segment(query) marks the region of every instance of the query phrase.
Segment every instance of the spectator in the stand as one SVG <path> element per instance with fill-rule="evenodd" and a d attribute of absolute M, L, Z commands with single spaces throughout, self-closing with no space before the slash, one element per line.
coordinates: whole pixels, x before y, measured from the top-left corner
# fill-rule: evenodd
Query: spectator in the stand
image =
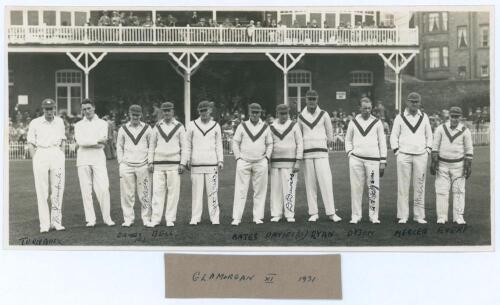
<path fill-rule="evenodd" d="M 198 23 L 194 26 L 199 27 L 206 27 L 206 22 L 205 18 L 201 17 L 203 18 L 200 18 Z"/>
<path fill-rule="evenodd" d="M 169 27 L 173 27 L 176 26 L 177 19 L 171 14 L 168 14 L 167 19 L 166 25 Z"/>
<path fill-rule="evenodd" d="M 149 16 L 146 16 L 146 19 L 142 25 L 144 27 L 152 27 L 153 25 L 153 21 L 151 20 L 151 16 L 147 15 Z"/>
<path fill-rule="evenodd" d="M 156 27 L 164 27 L 165 25 L 164 21 L 163 20 L 161 15 L 159 14 L 157 14 L 155 23 Z"/>
<path fill-rule="evenodd" d="M 216 27 L 218 26 L 216 22 L 211 18 L 209 18 L 208 23 L 208 27 Z"/>
<path fill-rule="evenodd" d="M 22 122 L 20 122 L 18 123 L 17 132 L 17 141 L 23 143 L 25 143 L 27 138 L 27 132 L 25 126 Z"/>
<path fill-rule="evenodd" d="M 440 124 L 440 121 L 436 115 L 429 115 L 429 120 L 431 127 L 433 134 L 435 130 Z"/>
<path fill-rule="evenodd" d="M 448 122 L 450 118 L 449 111 L 448 109 L 443 109 L 441 112 L 441 114 L 440 119 L 442 123 L 444 123 Z"/>
<path fill-rule="evenodd" d="M 9 143 L 18 141 L 17 140 L 17 131 L 12 122 L 11 118 L 9 118 Z"/>
<path fill-rule="evenodd" d="M 153 109 L 152 118 L 154 121 L 154 123 L 161 121 L 163 118 L 163 112 L 159 107 L 157 102 L 153 103 Z"/>
<path fill-rule="evenodd" d="M 117 11 L 113 11 L 112 14 L 111 21 L 111 25 L 114 26 L 119 26 L 121 23 L 121 21 L 119 13 Z"/>
<path fill-rule="evenodd" d="M 234 26 L 237 27 L 241 27 L 241 24 L 239 18 L 235 18 L 234 21 Z"/>
<path fill-rule="evenodd" d="M 292 26 L 294 28 L 300 28 L 301 27 L 300 24 L 297 19 L 295 19 Z"/>
<path fill-rule="evenodd" d="M 270 125 L 274 122 L 275 118 L 271 115 L 270 114 L 266 116 L 266 122 L 269 126 Z"/>
<path fill-rule="evenodd" d="M 277 28 L 278 26 L 277 22 L 274 18 L 273 20 L 272 18 L 270 27 L 273 28 Z"/>
<path fill-rule="evenodd" d="M 271 27 L 272 21 L 272 16 L 269 12 L 268 14 L 267 12 L 266 17 L 263 23 L 263 27 Z"/>
<path fill-rule="evenodd" d="M 133 26 L 134 24 L 135 17 L 132 11 L 131 12 L 130 10 L 129 15 L 126 19 L 125 25 L 126 24 L 128 26 Z"/>
<path fill-rule="evenodd" d="M 230 21 L 229 18 L 225 18 L 225 19 L 222 25 L 224 26 L 222 27 L 230 28 L 228 27 L 233 27 L 233 25 Z"/>
<path fill-rule="evenodd" d="M 262 27 L 262 23 L 259 21 L 257 21 L 255 25 L 255 27 L 261 28 Z"/>
<path fill-rule="evenodd" d="M 199 20 L 198 15 L 197 17 L 197 12 L 195 11 L 194 10 L 193 14 L 190 19 L 190 25 L 194 26 L 194 25 L 198 24 Z"/>
<path fill-rule="evenodd" d="M 108 13 L 107 11 L 103 11 L 102 15 L 99 19 L 98 22 L 98 26 L 110 26 L 111 22 L 111 19 L 109 18 Z"/>
<path fill-rule="evenodd" d="M 122 26 L 126 26 L 128 25 L 127 22 L 126 13 L 124 12 L 120 12 L 120 24 L 124 25 Z"/>
<path fill-rule="evenodd" d="M 382 122 L 384 130 L 384 132 L 387 136 L 390 132 L 390 127 L 388 123 L 385 119 L 386 118 L 381 118 L 380 121 Z"/>
<path fill-rule="evenodd" d="M 248 26 L 247 27 L 247 35 L 250 40 L 253 36 L 255 31 L 255 27 L 254 20 L 250 20 L 250 22 Z"/>
<path fill-rule="evenodd" d="M 313 19 L 311 23 L 311 28 L 318 28 L 319 26 L 316 20 L 317 19 Z"/>
<path fill-rule="evenodd" d="M 331 27 L 329 25 L 326 19 L 323 23 L 323 28 L 325 28 L 326 29 Z"/>
<path fill-rule="evenodd" d="M 488 106 L 484 106 L 482 109 L 481 118 L 482 116 L 483 122 L 490 122 L 489 113 L 489 108 Z"/>
<path fill-rule="evenodd" d="M 479 130 L 482 123 L 482 111 L 480 107 L 477 107 L 475 112 L 473 116 L 473 121 L 476 130 Z"/>
<path fill-rule="evenodd" d="M 134 15 L 133 17 L 133 21 L 132 25 L 136 27 L 141 26 L 140 20 L 138 16 Z"/>

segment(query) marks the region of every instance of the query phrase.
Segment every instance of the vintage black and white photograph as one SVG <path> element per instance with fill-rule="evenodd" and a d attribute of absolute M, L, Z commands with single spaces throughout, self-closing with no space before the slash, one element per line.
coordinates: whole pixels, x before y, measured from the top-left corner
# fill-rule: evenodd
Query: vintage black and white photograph
<path fill-rule="evenodd" d="M 6 8 L 6 87 L 4 152 L 6 193 L 4 245 L 9 248 L 71 248 L 160 249 L 172 246 L 193 249 L 268 249 L 381 250 L 472 251 L 493 249 L 493 198 L 491 178 L 493 164 L 493 71 L 490 64 L 493 52 L 492 7 L 275 7 L 156 7 L 14 6 Z"/>

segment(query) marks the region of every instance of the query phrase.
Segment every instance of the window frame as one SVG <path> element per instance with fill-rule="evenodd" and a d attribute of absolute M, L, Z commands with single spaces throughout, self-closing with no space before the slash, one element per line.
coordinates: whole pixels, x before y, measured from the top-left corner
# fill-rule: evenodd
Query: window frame
<path fill-rule="evenodd" d="M 349 72 L 349 86 L 352 87 L 360 87 L 373 86 L 373 71 L 367 70 L 354 70 Z M 365 74 L 365 76 L 370 76 L 368 77 L 370 81 L 371 82 L 353 82 L 355 73 L 360 75 Z M 360 77 L 361 79 L 363 78 L 361 77 Z"/>
<path fill-rule="evenodd" d="M 490 46 L 490 31 L 489 24 L 483 24 L 479 26 L 479 48 L 489 48 Z M 486 42 L 488 44 L 484 45 L 483 46 L 484 40 L 484 34 L 485 32 L 487 37 Z"/>
<path fill-rule="evenodd" d="M 429 49 L 428 47 L 429 53 L 429 57 L 428 55 L 429 63 L 429 69 L 440 69 L 441 67 L 441 48 L 439 47 L 430 47 Z M 437 51 L 437 57 L 437 59 L 436 56 L 433 57 L 433 55 L 436 55 L 433 51 Z"/>
<path fill-rule="evenodd" d="M 481 65 L 480 68 L 480 76 L 483 78 L 489 78 L 490 74 L 489 76 L 489 65 Z M 483 69 L 486 68 L 486 73 L 487 74 L 483 73 Z"/>
<path fill-rule="evenodd" d="M 468 29 L 467 25 L 461 25 L 457 26 L 457 49 L 465 49 L 469 48 L 468 33 Z M 465 46 L 461 46 L 460 44 L 461 40 L 460 32 L 461 29 L 465 30 L 463 32 L 465 35 Z"/>

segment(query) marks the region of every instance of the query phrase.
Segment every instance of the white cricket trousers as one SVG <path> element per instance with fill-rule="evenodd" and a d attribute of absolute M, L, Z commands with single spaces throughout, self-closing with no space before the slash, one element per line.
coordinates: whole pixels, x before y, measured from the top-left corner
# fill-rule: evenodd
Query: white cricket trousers
<path fill-rule="evenodd" d="M 293 168 L 271 168 L 271 192 L 270 196 L 271 206 L 271 217 L 282 217 L 284 213 L 285 218 L 294 218 L 295 203 L 296 197 L 296 189 L 298 177 L 298 173 L 293 173 Z"/>
<path fill-rule="evenodd" d="M 334 197 L 333 193 L 332 176 L 330 168 L 329 159 L 327 158 L 320 158 L 304 159 L 304 175 L 309 215 L 318 215 L 317 190 L 317 182 L 319 185 L 326 215 L 330 216 L 335 214 Z"/>
<path fill-rule="evenodd" d="M 378 220 L 379 214 L 379 175 L 380 163 L 379 161 L 367 160 L 356 157 L 351 155 L 349 159 L 350 178 L 351 190 L 351 205 L 352 211 L 351 218 L 354 220 L 362 220 L 362 201 L 365 183 L 368 188 L 368 202 L 369 220 Z"/>
<path fill-rule="evenodd" d="M 241 159 L 237 160 L 236 173 L 235 190 L 233 208 L 233 220 L 241 220 L 245 206 L 249 185 L 250 179 L 252 180 L 253 196 L 253 221 L 262 220 L 264 217 L 265 202 L 268 182 L 268 162 L 266 158 L 264 158 L 257 162 L 248 162 Z"/>
<path fill-rule="evenodd" d="M 155 167 L 153 175 L 153 190 L 152 211 L 151 222 L 158 225 L 161 221 L 165 204 L 165 194 L 167 194 L 167 202 L 165 212 L 165 217 L 166 221 L 176 222 L 177 207 L 179 202 L 180 186 L 180 175 L 177 168 L 173 169 L 158 169 Z"/>
<path fill-rule="evenodd" d="M 203 192 L 206 185 L 206 191 L 208 202 L 208 208 L 210 220 L 213 224 L 219 224 L 219 217 L 220 213 L 218 201 L 218 172 L 215 168 L 213 173 L 197 173 L 191 174 L 192 187 L 192 216 L 191 221 L 200 222 L 201 220 L 203 209 Z"/>
<path fill-rule="evenodd" d="M 65 157 L 63 152 L 57 147 L 49 148 L 37 148 L 36 152 L 33 157 L 33 167 L 35 186 L 37 197 L 38 212 L 41 230 L 48 230 L 50 226 L 61 225 L 62 221 L 62 205 L 65 182 Z M 48 203 L 49 191 L 49 182 L 50 181 L 51 205 L 50 212 Z"/>
<path fill-rule="evenodd" d="M 136 190 L 138 195 L 141 206 L 141 216 L 143 223 L 148 223 L 151 219 L 152 207 L 151 202 L 152 198 L 152 176 L 149 172 L 147 165 L 133 167 L 123 163 L 119 165 L 120 178 L 121 200 L 121 205 L 125 222 L 133 223 L 135 218 L 134 208 L 136 195 Z"/>
<path fill-rule="evenodd" d="M 410 182 L 413 175 L 413 193 L 414 197 L 413 204 L 413 212 L 414 220 L 421 219 L 425 219 L 425 185 L 428 154 L 412 155 L 411 154 L 399 153 L 397 156 L 397 172 L 398 186 L 397 209 L 397 218 L 402 219 L 409 219 L 409 198 Z"/>
<path fill-rule="evenodd" d="M 464 167 L 464 162 L 459 162 L 451 163 L 439 161 L 438 169 L 435 182 L 436 196 L 436 207 L 438 219 L 442 218 L 448 221 L 449 192 L 451 187 L 453 198 L 453 221 L 457 221 L 457 218 L 464 215 L 465 201 L 465 177 L 463 173 Z"/>
<path fill-rule="evenodd" d="M 110 204 L 109 181 L 106 165 L 101 165 L 97 166 L 91 165 L 82 165 L 77 167 L 84 209 L 85 217 L 87 223 L 95 223 L 96 219 L 92 197 L 92 188 L 93 188 L 100 206 L 104 223 L 108 223 L 112 222 L 110 214 Z"/>

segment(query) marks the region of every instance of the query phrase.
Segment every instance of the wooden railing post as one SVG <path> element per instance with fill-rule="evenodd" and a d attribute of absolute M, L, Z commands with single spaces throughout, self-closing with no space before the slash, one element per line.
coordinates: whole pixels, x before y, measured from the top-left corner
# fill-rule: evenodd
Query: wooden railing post
<path fill-rule="evenodd" d="M 152 26 L 153 32 L 153 44 L 157 44 L 157 31 L 158 27 L 157 29 L 156 24 L 153 24 L 153 28 Z"/>
<path fill-rule="evenodd" d="M 190 44 L 191 40 L 190 33 L 190 26 L 189 23 L 186 27 L 187 38 L 186 39 L 187 44 Z"/>
<path fill-rule="evenodd" d="M 84 26 L 84 44 L 88 44 L 89 43 L 89 39 L 88 34 L 89 28 L 87 23 L 85 23 Z"/>
<path fill-rule="evenodd" d="M 119 31 L 119 44 L 122 44 L 122 24 L 120 23 L 118 27 Z"/>
<path fill-rule="evenodd" d="M 218 42 L 220 44 L 222 44 L 223 40 L 223 29 L 222 25 L 219 25 L 218 28 L 218 39 L 219 37 Z"/>

